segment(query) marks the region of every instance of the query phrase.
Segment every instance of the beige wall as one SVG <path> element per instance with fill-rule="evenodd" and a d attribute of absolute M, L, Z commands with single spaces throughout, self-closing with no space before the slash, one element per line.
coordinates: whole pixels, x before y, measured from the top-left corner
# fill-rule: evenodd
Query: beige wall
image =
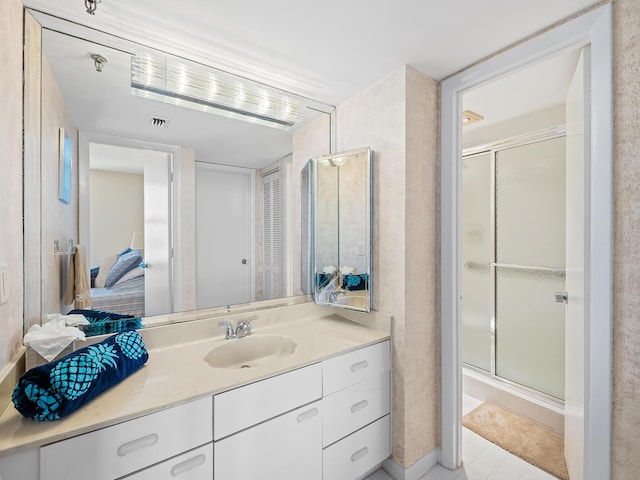
<path fill-rule="evenodd" d="M 337 150 L 342 151 L 369 146 L 374 150 L 374 257 L 373 261 L 374 295 L 374 308 L 394 315 L 393 343 L 394 379 L 393 390 L 393 459 L 406 468 L 437 447 L 439 360 L 439 343 L 436 298 L 437 285 L 436 272 L 437 207 L 436 203 L 437 127 L 437 82 L 409 67 L 403 67 L 386 78 L 340 105 L 337 112 Z"/>
<path fill-rule="evenodd" d="M 0 306 L 0 381 L 3 377 L 5 367 L 21 346 L 23 323 L 23 276 L 22 211 L 22 60 L 23 19 L 22 4 L 20 0 L 1 0 L 0 7 L 0 80 L 3 102 L 0 112 L 0 140 L 2 172 L 0 176 L 0 203 L 2 210 L 0 225 L 0 262 L 8 265 L 9 301 Z"/>
<path fill-rule="evenodd" d="M 42 287 L 42 314 L 60 312 L 64 310 L 63 293 L 70 256 L 53 256 L 53 241 L 58 240 L 63 247 L 70 238 L 77 244 L 78 238 L 78 134 L 77 129 L 67 109 L 63 95 L 47 61 L 43 56 L 42 67 L 41 154 L 42 190 L 41 194 L 42 216 L 42 277 L 48 280 Z M 73 144 L 71 202 L 67 205 L 58 199 L 59 149 L 59 128 L 63 128 Z"/>
<path fill-rule="evenodd" d="M 626 480 L 638 477 L 640 470 L 640 351 L 640 2 L 636 0 L 615 0 L 614 5 L 614 314 L 613 337 L 613 476 L 613 480 Z"/>
<path fill-rule="evenodd" d="M 89 264 L 91 268 L 97 266 L 108 256 L 116 254 L 129 246 L 132 238 L 132 232 L 144 232 L 144 174 L 127 173 L 97 170 L 90 170 L 90 214 L 91 222 L 90 235 L 91 243 Z"/>

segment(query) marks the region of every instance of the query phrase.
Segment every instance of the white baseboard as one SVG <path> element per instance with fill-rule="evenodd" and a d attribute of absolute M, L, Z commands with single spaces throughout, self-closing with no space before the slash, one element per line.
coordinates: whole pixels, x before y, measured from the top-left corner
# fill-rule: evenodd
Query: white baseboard
<path fill-rule="evenodd" d="M 389 458 L 383 462 L 383 469 L 395 480 L 417 480 L 423 476 L 436 466 L 439 453 L 438 449 L 434 449 L 419 460 L 406 470 L 391 458 Z"/>

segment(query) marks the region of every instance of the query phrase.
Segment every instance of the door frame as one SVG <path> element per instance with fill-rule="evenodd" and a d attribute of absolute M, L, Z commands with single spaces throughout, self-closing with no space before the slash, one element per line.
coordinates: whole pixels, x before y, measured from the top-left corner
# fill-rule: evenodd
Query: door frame
<path fill-rule="evenodd" d="M 585 345 L 584 480 L 603 480 L 611 477 L 612 354 L 613 208 L 612 155 L 613 147 L 612 102 L 612 5 L 608 3 L 484 61 L 443 81 L 441 87 L 441 312 L 442 435 L 440 463 L 448 469 L 458 469 L 462 463 L 461 447 L 462 421 L 461 415 L 462 385 L 460 339 L 461 323 L 459 301 L 461 292 L 460 229 L 462 134 L 462 96 L 464 92 L 512 71 L 523 68 L 561 51 L 591 45 L 591 128 L 590 203 L 590 220 L 587 288 L 589 292 L 598 292 L 585 298 Z"/>
<path fill-rule="evenodd" d="M 89 200 L 90 190 L 90 143 L 98 143 L 127 148 L 152 150 L 169 154 L 171 171 L 169 188 L 170 206 L 170 233 L 169 243 L 171 251 L 170 264 L 170 277 L 173 312 L 180 311 L 183 300 L 179 280 L 182 274 L 182 246 L 180 236 L 176 234 L 175 227 L 181 224 L 180 211 L 180 203 L 181 193 L 179 176 L 182 169 L 182 147 L 133 139 L 88 131 L 79 131 L 78 135 L 79 202 L 78 220 L 79 224 L 79 242 L 90 246 L 90 204 Z"/>

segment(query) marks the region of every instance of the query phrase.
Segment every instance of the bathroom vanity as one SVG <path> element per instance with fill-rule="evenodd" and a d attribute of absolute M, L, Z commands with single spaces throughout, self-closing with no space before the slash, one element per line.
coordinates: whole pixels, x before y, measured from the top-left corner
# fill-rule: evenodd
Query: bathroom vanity
<path fill-rule="evenodd" d="M 325 316 L 280 323 L 259 317 L 254 323 L 254 333 L 246 338 L 225 340 L 216 329 L 213 320 L 203 320 L 199 328 L 212 328 L 217 336 L 164 347 L 159 339 L 149 338 L 150 359 L 145 367 L 67 418 L 57 422 L 36 422 L 23 418 L 10 406 L 0 419 L 0 479 L 5 480 L 56 480 L 171 479 L 246 480 L 258 478 L 334 480 L 358 479 L 381 464 L 391 453 L 390 416 L 391 355 L 388 333 L 370 328 L 331 314 L 331 310 L 311 305 L 292 306 L 293 311 L 325 311 Z M 242 356 L 262 346 L 264 339 L 285 338 L 295 343 L 295 350 L 282 354 L 277 345 L 246 368 Z M 238 354 L 241 361 L 223 368 L 210 365 L 211 352 L 222 347 Z M 196 328 L 191 322 L 186 328 Z"/>

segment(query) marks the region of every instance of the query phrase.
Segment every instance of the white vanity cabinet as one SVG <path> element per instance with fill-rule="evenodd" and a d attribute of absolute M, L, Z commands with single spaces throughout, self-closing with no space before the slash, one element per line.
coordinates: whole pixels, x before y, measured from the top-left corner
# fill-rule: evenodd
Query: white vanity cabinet
<path fill-rule="evenodd" d="M 210 396 L 159 412 L 151 414 L 42 447 L 40 451 L 40 480 L 114 480 L 211 442 L 212 438 L 211 420 L 212 412 L 212 401 Z"/>
<path fill-rule="evenodd" d="M 323 383 L 324 387 L 323 408 L 323 474 L 325 480 L 358 478 L 378 465 L 391 454 L 390 411 L 390 377 L 391 365 L 390 342 L 386 341 L 323 362 Z"/>
<path fill-rule="evenodd" d="M 0 480 L 254 480 L 258 478 L 285 480 L 354 480 L 375 468 L 391 454 L 390 413 L 390 341 L 376 344 L 197 400 L 44 446 L 23 451 L 0 459 Z"/>
<path fill-rule="evenodd" d="M 322 367 L 318 363 L 242 387 L 214 396 L 214 480 L 252 480 L 259 478 L 285 480 L 322 480 Z"/>

